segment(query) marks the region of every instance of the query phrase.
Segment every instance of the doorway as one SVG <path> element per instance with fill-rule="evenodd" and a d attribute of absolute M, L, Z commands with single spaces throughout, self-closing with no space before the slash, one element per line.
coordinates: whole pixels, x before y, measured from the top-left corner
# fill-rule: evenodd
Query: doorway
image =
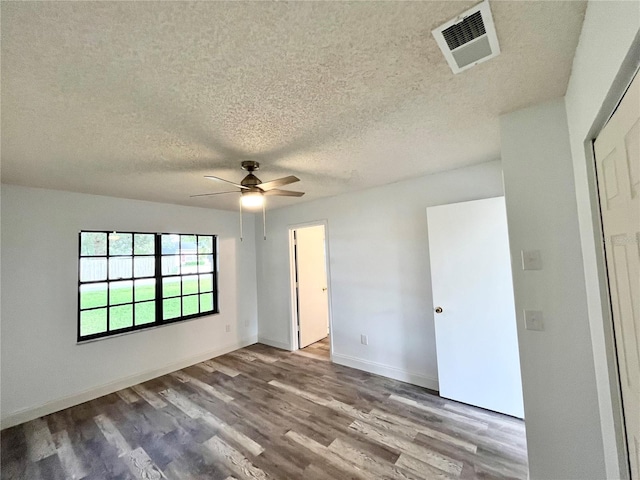
<path fill-rule="evenodd" d="M 310 357 L 325 360 L 330 360 L 332 351 L 330 301 L 330 291 L 327 232 L 326 221 L 292 226 L 289 231 L 290 250 L 291 290 L 291 350 Z"/>

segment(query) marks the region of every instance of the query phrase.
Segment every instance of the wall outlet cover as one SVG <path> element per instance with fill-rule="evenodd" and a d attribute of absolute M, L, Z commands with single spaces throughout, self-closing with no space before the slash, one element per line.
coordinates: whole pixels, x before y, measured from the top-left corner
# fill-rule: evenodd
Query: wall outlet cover
<path fill-rule="evenodd" d="M 524 310 L 525 329 L 535 331 L 544 331 L 543 313 L 542 311 Z"/>
<path fill-rule="evenodd" d="M 542 270 L 542 261 L 541 254 L 540 250 L 521 250 L 522 260 L 522 266 L 523 270 Z"/>

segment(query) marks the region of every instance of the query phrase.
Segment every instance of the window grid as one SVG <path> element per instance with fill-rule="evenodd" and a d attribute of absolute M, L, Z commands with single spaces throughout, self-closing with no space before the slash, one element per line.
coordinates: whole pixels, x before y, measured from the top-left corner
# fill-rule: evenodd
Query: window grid
<path fill-rule="evenodd" d="M 81 231 L 79 235 L 78 313 L 78 341 L 89 340 L 218 313 L 217 298 L 217 237 L 213 235 L 146 233 L 131 232 Z M 171 274 L 165 274 L 163 260 L 171 256 L 179 261 Z M 173 279 L 178 291 L 168 296 L 164 295 L 165 279 Z M 178 239 L 177 251 L 164 253 L 166 245 Z M 174 300 L 174 311 L 167 313 L 165 309 L 165 300 Z M 197 282 L 189 285 L 185 290 L 185 281 Z M 93 331 L 89 328 L 93 322 Z"/>

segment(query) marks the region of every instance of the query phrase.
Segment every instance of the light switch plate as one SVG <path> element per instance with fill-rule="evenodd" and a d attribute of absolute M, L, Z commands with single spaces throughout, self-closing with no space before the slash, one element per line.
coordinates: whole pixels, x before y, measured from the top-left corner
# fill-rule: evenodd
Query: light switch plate
<path fill-rule="evenodd" d="M 522 262 L 522 266 L 523 270 L 542 270 L 542 263 L 541 252 L 538 250 L 521 250 Z"/>
<path fill-rule="evenodd" d="M 538 331 L 544 331 L 543 313 L 542 311 L 524 310 L 525 327 L 527 330 Z"/>

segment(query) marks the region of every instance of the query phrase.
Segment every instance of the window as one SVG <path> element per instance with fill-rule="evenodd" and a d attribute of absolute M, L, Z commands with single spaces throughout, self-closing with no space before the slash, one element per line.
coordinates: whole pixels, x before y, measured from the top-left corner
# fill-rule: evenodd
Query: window
<path fill-rule="evenodd" d="M 78 341 L 92 339 L 193 318 L 218 312 L 217 295 L 216 235 L 196 235 L 122 232 L 81 231 L 79 240 Z"/>
<path fill-rule="evenodd" d="M 192 235 L 168 235 L 162 234 L 161 240 L 162 312 L 162 320 L 168 320 L 212 312 L 214 308 L 214 244 L 212 236 Z"/>

